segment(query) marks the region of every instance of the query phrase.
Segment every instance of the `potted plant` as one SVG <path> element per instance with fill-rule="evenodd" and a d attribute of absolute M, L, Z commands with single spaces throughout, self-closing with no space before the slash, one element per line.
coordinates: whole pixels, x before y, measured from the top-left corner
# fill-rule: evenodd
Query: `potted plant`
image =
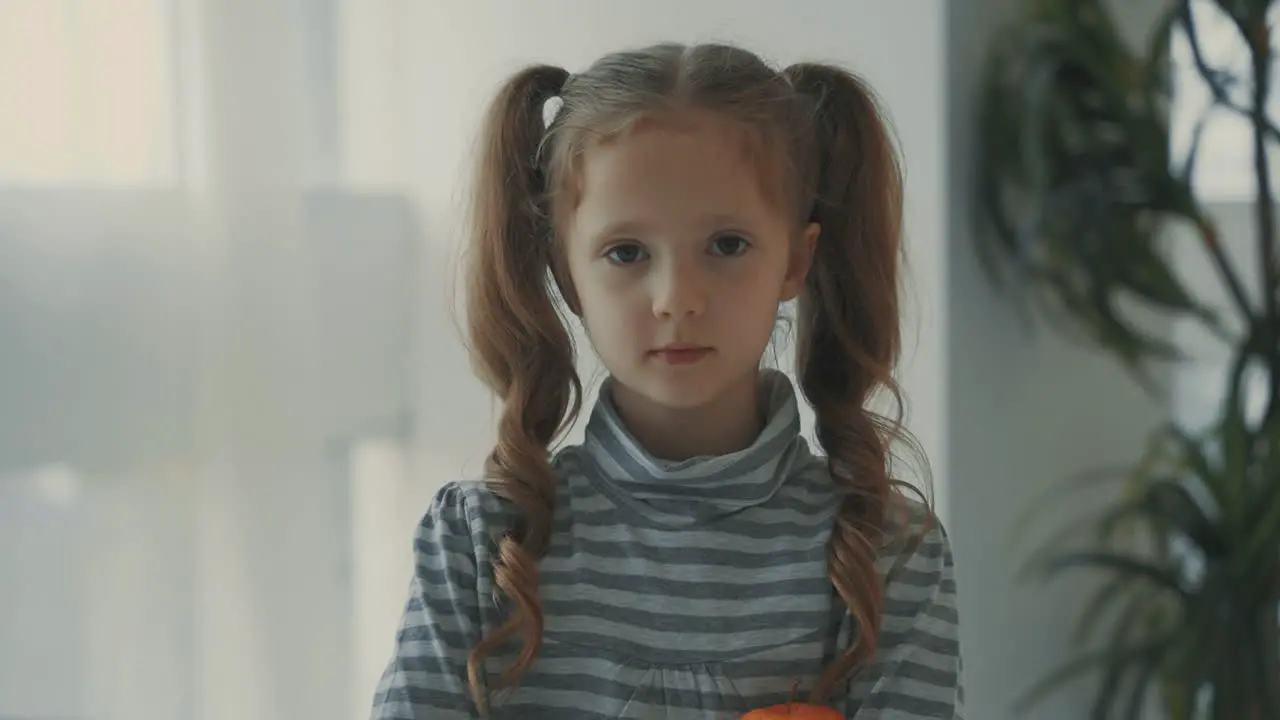
<path fill-rule="evenodd" d="M 1156 363 L 1183 360 L 1181 348 L 1140 321 L 1147 309 L 1201 325 L 1231 352 L 1220 408 L 1209 428 L 1185 428 L 1173 417 L 1156 430 L 1144 457 L 1126 474 L 1122 497 L 1085 521 L 1092 530 L 1085 548 L 1053 544 L 1032 560 L 1045 573 L 1094 572 L 1101 580 L 1097 594 L 1080 616 L 1080 654 L 1028 694 L 1024 708 L 1079 674 L 1098 673 L 1093 717 L 1139 717 L 1154 699 L 1169 718 L 1280 718 L 1280 314 L 1280 270 L 1268 147 L 1280 141 L 1280 132 L 1267 112 L 1274 49 L 1267 20 L 1272 0 L 1206 0 L 1203 5 L 1229 19 L 1248 54 L 1239 67 L 1217 67 L 1205 54 L 1200 1 L 1169 0 L 1142 48 L 1127 44 L 1103 0 L 1028 0 L 1017 19 L 992 45 L 980 105 L 978 196 L 980 250 L 997 284 L 1014 284 L 1035 296 L 1038 314 L 1111 354 L 1151 393 L 1161 393 L 1151 371 Z M 1250 262 L 1234 261 L 1192 180 L 1201 130 L 1224 112 L 1246 119 L 1254 152 L 1255 219 Z M 1171 148 L 1171 110 L 1174 88 L 1168 49 L 1175 40 L 1189 44 L 1196 72 L 1212 93 L 1213 109 L 1197 119 L 1190 151 L 1176 157 Z M 1212 307 L 1179 278 L 1169 246 L 1169 229 L 1180 224 L 1190 229 L 1197 249 L 1230 292 L 1227 307 Z M 1260 412 L 1245 402 L 1260 384 Z M 1262 292 L 1246 292 L 1254 277 Z"/>

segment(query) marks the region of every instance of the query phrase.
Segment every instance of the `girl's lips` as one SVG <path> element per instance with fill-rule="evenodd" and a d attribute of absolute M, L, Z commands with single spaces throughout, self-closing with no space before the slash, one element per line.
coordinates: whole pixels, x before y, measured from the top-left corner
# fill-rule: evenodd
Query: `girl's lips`
<path fill-rule="evenodd" d="M 681 365 L 696 363 L 712 352 L 712 348 L 700 347 L 668 347 L 655 351 L 655 355 L 668 364 Z"/>

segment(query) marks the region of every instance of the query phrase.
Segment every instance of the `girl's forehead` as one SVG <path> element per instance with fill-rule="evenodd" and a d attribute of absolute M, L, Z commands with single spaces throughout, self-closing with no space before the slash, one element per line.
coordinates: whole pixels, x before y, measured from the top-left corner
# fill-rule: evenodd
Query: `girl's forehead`
<path fill-rule="evenodd" d="M 786 204 L 785 172 L 785 143 L 769 141 L 760 130 L 724 114 L 696 110 L 662 112 L 639 116 L 612 134 L 591 136 L 569 169 L 568 188 L 573 204 L 564 210 L 577 211 L 584 202 L 608 201 L 612 204 L 637 204 L 667 195 L 696 194 L 702 200 L 724 203 L 733 200 L 769 203 L 780 207 Z"/>
<path fill-rule="evenodd" d="M 638 113 L 620 123 L 615 123 L 611 132 L 592 134 L 583 150 L 584 154 L 594 149 L 606 148 L 638 139 L 654 142 L 695 140 L 701 142 L 713 141 L 718 149 L 728 151 L 735 160 L 748 161 L 762 150 L 761 132 L 747 123 L 726 113 L 694 108 L 666 108 Z"/>

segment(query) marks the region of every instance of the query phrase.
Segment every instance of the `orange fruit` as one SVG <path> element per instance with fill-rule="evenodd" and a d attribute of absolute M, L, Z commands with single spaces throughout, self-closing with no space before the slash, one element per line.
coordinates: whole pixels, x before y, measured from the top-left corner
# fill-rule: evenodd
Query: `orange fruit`
<path fill-rule="evenodd" d="M 740 720 L 844 720 L 844 715 L 829 707 L 805 703 L 793 702 L 800 682 L 798 678 L 793 682 L 788 703 L 753 710 L 742 716 Z"/>
<path fill-rule="evenodd" d="M 845 720 L 844 715 L 829 707 L 802 703 L 791 703 L 777 705 L 751 711 L 742 716 L 741 720 Z"/>

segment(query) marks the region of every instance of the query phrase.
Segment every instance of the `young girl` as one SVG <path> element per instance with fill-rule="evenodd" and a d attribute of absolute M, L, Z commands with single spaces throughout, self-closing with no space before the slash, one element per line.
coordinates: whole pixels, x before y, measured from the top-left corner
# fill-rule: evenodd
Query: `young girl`
<path fill-rule="evenodd" d="M 903 438 L 900 424 L 863 408 L 879 389 L 898 396 L 892 374 L 898 355 L 902 185 L 898 162 L 872 94 L 861 80 L 835 67 L 802 63 L 777 72 L 749 52 L 724 45 L 663 45 L 605 56 L 580 75 L 541 65 L 518 73 L 503 86 L 486 121 L 476 192 L 468 320 L 475 366 L 503 404 L 484 483 L 449 484 L 440 491 L 416 532 L 416 571 L 394 656 L 376 692 L 374 719 L 441 720 L 456 718 L 737 718 L 756 708 L 785 702 L 794 683 L 839 717 L 891 720 L 960 718 L 963 702 L 952 561 L 945 534 L 923 503 L 907 500 L 887 470 L 891 440 Z M 579 411 L 583 389 L 562 312 L 577 315 L 608 372 L 580 446 L 548 449 Z M 815 412 L 820 456 L 801 437 L 796 391 L 785 374 L 761 368 L 783 304 L 797 298 L 798 388 Z"/>

